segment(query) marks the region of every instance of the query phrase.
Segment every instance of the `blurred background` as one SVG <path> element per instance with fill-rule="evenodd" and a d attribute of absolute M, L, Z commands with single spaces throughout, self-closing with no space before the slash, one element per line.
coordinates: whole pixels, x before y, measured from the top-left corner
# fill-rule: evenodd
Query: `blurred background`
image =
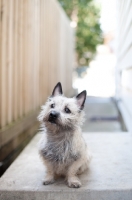
<path fill-rule="evenodd" d="M 82 127 L 83 131 L 88 133 L 95 132 L 114 132 L 118 133 L 126 131 L 132 132 L 131 119 L 132 121 L 132 39 L 132 0 L 110 0 L 21 0 L 0 0 L 0 175 L 2 175 L 7 168 L 37 132 L 39 126 L 36 119 L 40 110 L 40 106 L 44 103 L 58 81 L 62 83 L 64 94 L 69 97 L 73 97 L 83 90 L 87 90 L 87 98 L 85 107 L 86 119 L 84 126 Z"/>

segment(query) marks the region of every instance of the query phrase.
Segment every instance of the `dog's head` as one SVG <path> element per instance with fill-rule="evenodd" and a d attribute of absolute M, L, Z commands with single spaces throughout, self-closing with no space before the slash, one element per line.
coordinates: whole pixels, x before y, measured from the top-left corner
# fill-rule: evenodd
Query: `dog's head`
<path fill-rule="evenodd" d="M 38 115 L 38 120 L 44 124 L 48 131 L 55 132 L 53 133 L 62 131 L 64 132 L 67 131 L 73 131 L 75 130 L 82 124 L 83 120 L 84 113 L 83 110 L 86 97 L 86 91 L 84 91 L 79 94 L 75 97 L 71 98 L 64 97 L 63 95 L 61 83 L 58 83 L 53 90 L 51 97 L 48 100 L 44 106 L 42 106 L 42 110 L 39 116 Z"/>

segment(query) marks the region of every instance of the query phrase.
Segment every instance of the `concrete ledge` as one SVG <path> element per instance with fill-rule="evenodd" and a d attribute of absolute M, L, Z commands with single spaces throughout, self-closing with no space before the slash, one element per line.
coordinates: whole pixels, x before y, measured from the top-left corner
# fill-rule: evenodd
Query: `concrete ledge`
<path fill-rule="evenodd" d="M 132 200 L 132 135 L 129 133 L 122 133 L 118 134 L 114 133 L 94 133 L 90 134 L 83 134 L 87 142 L 89 147 L 93 154 L 93 158 L 91 162 L 89 170 L 84 174 L 80 176 L 82 183 L 82 187 L 79 189 L 74 189 L 68 188 L 66 184 L 63 179 L 58 180 L 55 184 L 46 186 L 42 186 L 42 180 L 44 176 L 45 171 L 42 163 L 39 157 L 37 149 L 37 144 L 41 136 L 40 134 L 36 135 L 29 145 L 25 149 L 0 179 L 0 199 L 3 200 L 11 199 L 16 200 L 20 199 L 29 200 L 33 199 L 38 200 L 92 200 Z"/>
<path fill-rule="evenodd" d="M 123 117 L 123 119 L 125 123 L 127 131 L 132 132 L 132 122 L 131 124 L 132 120 L 132 117 L 129 111 L 126 107 L 123 101 L 121 100 L 119 101 L 117 101 L 117 105 Z"/>

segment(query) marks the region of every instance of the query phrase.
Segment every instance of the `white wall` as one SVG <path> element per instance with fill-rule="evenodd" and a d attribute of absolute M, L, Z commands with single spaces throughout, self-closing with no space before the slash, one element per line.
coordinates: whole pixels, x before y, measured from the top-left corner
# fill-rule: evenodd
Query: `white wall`
<path fill-rule="evenodd" d="M 120 100 L 118 103 L 120 109 L 124 118 L 128 131 L 132 131 L 132 0 L 117 0 L 117 20 L 118 24 L 117 29 L 117 68 L 116 72 L 117 82 L 116 81 L 117 85 L 116 84 L 117 91 L 116 95 Z"/>

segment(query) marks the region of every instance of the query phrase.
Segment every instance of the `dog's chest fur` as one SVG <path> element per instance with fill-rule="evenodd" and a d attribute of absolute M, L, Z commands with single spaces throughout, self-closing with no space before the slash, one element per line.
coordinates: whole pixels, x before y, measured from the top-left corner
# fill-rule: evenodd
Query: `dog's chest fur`
<path fill-rule="evenodd" d="M 40 152 L 42 157 L 47 160 L 51 162 L 55 166 L 60 165 L 64 165 L 68 167 L 71 163 L 79 159 L 81 155 L 80 156 L 79 150 L 75 149 L 75 145 L 73 145 L 73 140 L 71 139 L 65 138 L 65 139 L 53 141 L 47 141 L 47 142 L 44 147 L 45 148 L 42 148 Z"/>

